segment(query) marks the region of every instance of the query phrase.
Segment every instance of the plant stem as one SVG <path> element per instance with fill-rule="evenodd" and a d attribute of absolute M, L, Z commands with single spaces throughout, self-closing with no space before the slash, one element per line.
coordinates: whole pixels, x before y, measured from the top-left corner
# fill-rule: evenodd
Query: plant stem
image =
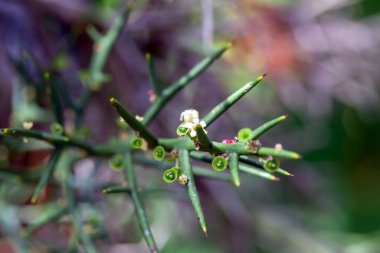
<path fill-rule="evenodd" d="M 208 137 L 203 128 L 200 124 L 197 124 L 195 127 L 196 135 L 197 133 L 197 138 L 200 143 L 202 151 L 203 150 L 207 151 L 212 151 L 213 149 L 213 145 L 211 141 Z"/>
<path fill-rule="evenodd" d="M 100 82 L 101 83 L 104 77 L 103 70 L 112 48 L 114 45 L 117 39 L 120 35 L 124 27 L 126 20 L 129 15 L 131 9 L 127 8 L 122 15 L 117 18 L 111 27 L 104 36 L 101 36 L 96 42 L 96 49 L 92 56 L 90 64 L 90 71 L 91 79 L 96 82 Z"/>
<path fill-rule="evenodd" d="M 266 132 L 286 119 L 287 119 L 287 117 L 286 115 L 282 115 L 282 116 L 276 118 L 272 120 L 265 123 L 252 131 L 252 135 L 253 135 L 252 139 L 254 140 L 258 138 Z"/>
<path fill-rule="evenodd" d="M 240 187 L 239 167 L 239 165 L 238 154 L 233 152 L 231 153 L 229 153 L 228 164 L 230 169 L 232 180 L 232 182 L 236 185 L 234 186 Z"/>
<path fill-rule="evenodd" d="M 53 204 L 53 206 L 51 206 L 41 214 L 30 224 L 26 227 L 21 230 L 20 232 L 20 236 L 24 237 L 28 237 L 32 232 L 44 225 L 58 219 L 69 211 L 67 206 L 57 206 L 57 204 Z"/>
<path fill-rule="evenodd" d="M 150 227 L 141 199 L 140 194 L 139 196 L 137 181 L 135 176 L 133 160 L 132 159 L 132 154 L 130 150 L 125 153 L 125 157 L 126 163 L 123 171 L 124 173 L 124 178 L 127 180 L 131 195 L 135 208 L 136 214 L 140 229 L 142 233 L 144 238 L 147 243 L 151 253 L 158 253 L 158 248 L 155 241 L 152 233 Z"/>
<path fill-rule="evenodd" d="M 53 174 L 57 163 L 63 150 L 63 148 L 58 146 L 54 150 L 51 156 L 46 169 L 40 178 L 38 185 L 37 185 L 31 198 L 31 203 L 36 203 L 39 197 L 41 192 L 46 185 Z"/>
<path fill-rule="evenodd" d="M 248 83 L 236 91 L 228 97 L 222 102 L 213 108 L 203 119 L 204 120 L 206 124 L 206 128 L 207 128 L 219 117 L 232 106 L 238 101 L 253 88 L 258 84 L 264 79 L 265 75 L 263 75 L 259 77 L 254 81 Z"/>
<path fill-rule="evenodd" d="M 45 73 L 45 77 L 44 75 L 45 80 L 50 88 L 50 100 L 53 110 L 55 118 L 58 123 L 63 126 L 64 124 L 64 119 L 62 106 L 60 101 L 60 97 L 58 94 L 59 92 L 56 86 L 56 83 L 51 80 L 52 78 L 50 75 L 50 73 Z"/>
<path fill-rule="evenodd" d="M 124 106 L 114 98 L 110 98 L 110 102 L 119 115 L 125 120 L 125 122 L 143 138 L 147 141 L 149 147 L 152 148 L 156 147 L 158 144 L 158 142 L 156 138 L 144 125 L 128 112 Z"/>
<path fill-rule="evenodd" d="M 17 137 L 21 137 L 32 138 L 48 142 L 49 143 L 56 145 L 60 144 L 63 146 L 71 146 L 75 147 L 80 148 L 90 153 L 96 153 L 96 149 L 93 144 L 88 143 L 85 141 L 77 138 L 64 136 L 60 135 L 43 132 L 34 130 L 30 130 L 19 128 L 7 128 L 5 129 L 1 129 L 1 132 L 7 135 L 9 135 Z"/>
<path fill-rule="evenodd" d="M 150 82 L 153 90 L 156 96 L 161 96 L 162 92 L 162 86 L 158 78 L 156 73 L 155 68 L 151 55 L 148 52 L 146 55 L 146 59 L 148 67 Z"/>
<path fill-rule="evenodd" d="M 265 171 L 248 166 L 241 163 L 240 162 L 239 169 L 239 170 L 249 174 L 253 175 L 266 179 L 274 181 L 279 181 L 279 178 L 278 178 L 272 174 Z"/>
<path fill-rule="evenodd" d="M 230 177 L 227 173 L 223 173 L 215 171 L 211 169 L 197 166 L 192 166 L 193 172 L 194 175 L 212 179 L 217 180 L 221 180 L 230 181 Z M 134 155 L 134 161 L 138 162 L 139 164 L 148 165 L 153 167 L 157 167 L 161 169 L 165 170 L 174 166 L 175 164 L 172 162 L 159 162 L 155 160 L 149 159 L 143 156 L 139 155 Z"/>
<path fill-rule="evenodd" d="M 123 186 L 119 186 L 119 185 L 117 186 L 113 186 L 103 189 L 102 192 L 104 194 L 121 193 L 131 193 L 131 188 L 129 187 Z"/>
<path fill-rule="evenodd" d="M 176 94 L 185 87 L 192 81 L 206 70 L 216 59 L 220 58 L 227 49 L 231 47 L 230 43 L 218 50 L 208 57 L 204 59 L 196 65 L 186 74 L 180 78 L 174 83 L 162 91 L 161 95 L 157 97 L 157 98 L 144 115 L 143 125 L 149 125 L 151 122 L 158 114 L 163 108 L 172 98 Z"/>
<path fill-rule="evenodd" d="M 270 156 L 286 158 L 291 159 L 300 159 L 301 157 L 300 155 L 294 152 L 281 149 L 270 148 L 264 147 L 260 147 L 257 151 L 257 155 L 264 156 Z"/>
<path fill-rule="evenodd" d="M 207 236 L 207 228 L 205 220 L 203 211 L 195 183 L 191 164 L 189 151 L 185 149 L 180 149 L 179 152 L 179 157 L 180 167 L 182 170 L 185 176 L 187 176 L 188 180 L 187 184 L 188 194 L 201 227 L 206 236 Z"/>

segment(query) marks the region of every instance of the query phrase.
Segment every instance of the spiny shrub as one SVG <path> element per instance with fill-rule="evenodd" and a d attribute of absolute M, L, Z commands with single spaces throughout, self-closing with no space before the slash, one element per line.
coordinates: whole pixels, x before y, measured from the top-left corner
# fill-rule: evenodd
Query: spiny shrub
<path fill-rule="evenodd" d="M 202 117 L 195 109 L 186 110 L 180 116 L 182 122 L 177 128 L 177 138 L 162 138 L 155 135 L 149 130 L 149 125 L 169 101 L 199 75 L 203 72 L 232 45 L 228 44 L 204 59 L 191 69 L 188 73 L 166 88 L 162 86 L 157 76 L 151 55 L 147 53 L 146 57 L 154 98 L 151 105 L 142 117 L 138 117 L 129 111 L 115 98 L 110 98 L 109 102 L 118 115 L 116 122 L 121 132 L 128 132 L 128 138 L 120 138 L 108 143 L 96 145 L 86 140 L 87 133 L 82 128 L 82 116 L 93 93 L 101 88 L 102 84 L 108 80 L 107 75 L 102 72 L 110 51 L 122 29 L 129 13 L 128 9 L 113 25 L 108 32 L 102 35 L 93 28 L 89 30 L 96 45 L 86 76 L 87 87 L 82 98 L 74 101 L 57 83 L 54 74 L 47 71 L 41 74 L 46 87 L 50 90 L 50 98 L 55 120 L 51 126 L 51 133 L 33 130 L 33 124 L 25 122 L 24 128 L 7 128 L 1 130 L 2 135 L 37 139 L 51 144 L 53 148 L 49 161 L 42 174 L 31 198 L 31 203 L 37 203 L 42 191 L 52 176 L 59 162 L 63 173 L 62 181 L 64 191 L 65 205 L 57 204 L 55 210 L 41 214 L 41 217 L 21 230 L 21 235 L 25 237 L 41 226 L 59 218 L 65 214 L 70 214 L 75 231 L 73 235 L 74 248 L 81 244 L 87 252 L 97 252 L 92 234 L 83 230 L 83 223 L 76 202 L 73 168 L 75 163 L 88 157 L 108 158 L 110 166 L 123 174 L 126 184 L 113 186 L 103 189 L 103 194 L 122 193 L 131 195 L 135 208 L 139 226 L 151 252 L 158 252 L 140 195 L 140 189 L 135 174 L 135 164 L 144 164 L 153 167 L 166 168 L 162 177 L 166 183 L 179 183 L 179 187 L 186 187 L 195 214 L 204 233 L 207 234 L 206 221 L 194 179 L 194 176 L 231 181 L 237 188 L 241 184 L 240 173 L 248 173 L 269 180 L 278 180 L 274 173 L 289 175 L 291 174 L 281 168 L 279 158 L 300 159 L 298 154 L 278 147 L 272 148 L 262 146 L 258 138 L 270 129 L 286 119 L 286 116 L 280 116 L 254 129 L 244 128 L 237 133 L 235 138 L 220 142 L 211 140 L 208 134 L 208 128 L 225 112 L 264 79 L 265 74 L 244 85 Z M 75 127 L 73 131 L 64 128 L 65 124 L 64 110 L 68 108 L 75 112 Z M 209 163 L 213 169 L 193 166 L 191 160 L 199 160 Z M 143 153 L 152 153 L 153 159 L 140 155 Z M 75 152 L 74 149 L 79 149 L 84 152 Z"/>

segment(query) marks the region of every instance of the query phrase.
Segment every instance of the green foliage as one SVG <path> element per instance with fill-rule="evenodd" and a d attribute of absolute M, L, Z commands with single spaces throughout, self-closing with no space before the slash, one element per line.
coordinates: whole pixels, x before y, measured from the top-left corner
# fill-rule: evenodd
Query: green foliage
<path fill-rule="evenodd" d="M 202 73 L 232 45 L 227 44 L 204 59 L 171 85 L 163 87 L 155 70 L 152 56 L 148 53 L 146 57 L 152 88 L 155 94 L 155 99 L 142 118 L 135 115 L 114 98 L 108 100 L 118 114 L 116 124 L 124 133 L 128 133 L 129 139 L 120 138 L 108 143 L 96 145 L 87 141 L 86 135 L 78 134 L 83 129 L 82 122 L 83 113 L 93 93 L 100 88 L 108 79 L 103 70 L 111 50 L 122 29 L 129 12 L 129 8 L 103 36 L 93 26 L 87 30 L 98 48 L 92 56 L 89 68 L 86 72 L 86 89 L 79 102 L 74 101 L 67 93 L 57 88 L 53 74 L 46 72 L 45 81 L 50 91 L 50 101 L 55 120 L 51 127 L 51 133 L 36 130 L 17 128 L 8 128 L 0 130 L 2 134 L 17 137 L 38 139 L 50 143 L 54 149 L 47 165 L 40 177 L 32 197 L 32 202 L 36 202 L 41 192 L 53 175 L 58 162 L 64 163 L 60 170 L 67 205 L 59 208 L 22 230 L 23 235 L 27 236 L 35 229 L 69 212 L 75 231 L 70 241 L 76 248 L 81 244 L 86 252 L 97 252 L 91 237 L 82 230 L 83 223 L 76 205 L 76 195 L 73 170 L 75 163 L 86 157 L 108 158 L 111 167 L 123 173 L 125 185 L 109 186 L 103 190 L 103 194 L 118 193 L 129 194 L 133 202 L 139 227 L 151 253 L 158 251 L 140 195 L 140 190 L 135 173 L 135 164 L 146 164 L 154 168 L 165 166 L 168 168 L 168 161 L 163 161 L 167 151 L 177 164 L 164 171 L 162 178 L 167 183 L 179 182 L 178 187 L 185 187 L 202 231 L 207 235 L 206 221 L 194 176 L 211 178 L 217 180 L 229 180 L 236 186 L 241 186 L 240 173 L 245 173 L 274 181 L 279 179 L 270 173 L 278 172 L 283 175 L 291 175 L 279 167 L 279 158 L 300 159 L 299 155 L 291 151 L 258 145 L 257 138 L 285 119 L 285 116 L 281 116 L 254 129 L 245 128 L 239 131 L 238 140 L 230 143 L 214 141 L 208 135 L 207 128 L 230 108 L 263 80 L 265 75 L 260 76 L 244 85 L 218 104 L 201 119 L 196 110 L 186 110 L 183 114 L 184 122 L 177 129 L 178 138 L 161 138 L 153 134 L 148 127 L 150 123 L 173 97 Z M 75 128 L 73 132 L 64 128 L 64 105 L 75 112 Z M 201 167 L 192 166 L 192 159 L 204 161 L 211 165 L 214 170 Z M 141 152 L 153 152 L 153 159 L 139 156 Z M 219 173 L 229 167 L 230 173 Z M 72 152 L 73 147 L 84 152 Z"/>

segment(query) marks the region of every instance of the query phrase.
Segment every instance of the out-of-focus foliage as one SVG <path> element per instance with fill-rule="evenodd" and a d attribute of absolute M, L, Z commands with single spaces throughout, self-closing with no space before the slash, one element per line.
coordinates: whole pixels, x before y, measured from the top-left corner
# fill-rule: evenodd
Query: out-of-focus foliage
<path fill-rule="evenodd" d="M 130 17 L 129 23 L 112 52 L 106 70 L 113 82 L 96 94 L 84 116 L 85 124 L 93 129 L 89 139 L 101 143 L 117 131 L 110 108 L 104 105 L 112 94 L 133 94 L 133 101 L 121 96 L 121 100 L 137 114 L 142 113 L 149 105 L 147 68 L 144 54 L 148 52 L 155 57 L 156 67 L 164 84 L 169 83 L 192 66 L 212 47 L 230 39 L 235 44 L 223 62 L 217 63 L 194 84 L 194 88 L 185 92 L 164 110 L 152 126 L 154 132 L 169 135 L 175 133 L 179 113 L 192 104 L 203 115 L 238 85 L 258 74 L 269 72 L 269 84 L 256 90 L 257 94 L 239 104 L 210 128 L 211 137 L 222 140 L 235 138 L 226 135 L 243 127 L 255 127 L 275 115 L 286 113 L 289 117 L 288 122 L 274 131 L 272 137 L 263 137 L 266 142 L 275 145 L 277 140 L 304 155 L 303 162 L 287 164 L 295 176 L 276 184 L 243 178 L 241 186 L 237 191 L 222 182 L 199 180 L 201 198 L 205 200 L 204 209 L 210 225 L 207 239 L 197 232 L 197 226 L 183 192 L 168 196 L 167 192 L 146 194 L 153 232 L 163 252 L 317 252 L 378 253 L 380 246 L 380 219 L 379 182 L 380 126 L 379 107 L 380 57 L 379 52 L 380 2 L 373 0 L 352 1 L 348 0 L 250 1 L 145 1 L 137 3 L 137 8 Z M 118 8 L 123 6 L 122 1 L 3 1 L 0 6 L 0 107 L 0 128 L 12 124 L 20 126 L 25 121 L 51 122 L 52 116 L 46 112 L 47 100 L 40 91 L 41 83 L 36 77 L 40 66 L 43 70 L 52 65 L 65 82 L 71 95 L 79 97 L 83 90 L 79 72 L 87 67 L 93 44 L 86 32 L 87 24 L 94 24 L 101 31 L 108 27 Z M 111 232 L 112 236 L 107 237 L 109 248 L 99 245 L 102 252 L 145 252 L 146 247 L 139 234 L 130 201 L 120 196 L 104 199 L 93 186 L 117 179 L 117 172 L 106 169 L 107 164 L 86 160 L 77 165 L 78 183 L 81 197 L 103 203 L 96 208 L 86 205 L 80 206 L 91 230 L 95 220 L 104 220 L 106 225 L 97 229 Z M 1 192 L 0 219 L 1 227 L 0 252 L 12 252 L 11 242 L 25 249 L 27 241 L 18 238 L 16 233 L 23 224 L 32 222 L 41 210 L 54 207 L 29 205 L 28 199 L 32 194 L 35 184 L 18 184 L 20 177 L 1 177 Z M 30 167 L 34 173 L 27 169 L 23 182 L 35 182 L 32 177 L 45 165 L 49 152 L 35 152 L 45 144 L 30 140 L 26 145 L 3 139 L 0 148 L 0 167 L 22 171 Z M 36 252 L 46 252 L 48 248 L 64 247 L 71 229 L 64 217 L 59 222 L 45 226 L 36 232 L 33 244 Z M 138 176 L 141 184 L 163 187 L 145 170 L 142 166 Z M 52 183 L 45 193 L 47 201 L 54 197 L 58 188 Z M 48 129 L 48 124 L 41 123 L 41 129 Z M 181 201 L 172 201 L 173 196 Z"/>

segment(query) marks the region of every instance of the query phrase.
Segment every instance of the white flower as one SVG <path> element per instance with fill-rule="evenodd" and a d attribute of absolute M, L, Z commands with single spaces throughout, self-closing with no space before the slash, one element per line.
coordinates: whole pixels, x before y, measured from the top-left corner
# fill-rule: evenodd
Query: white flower
<path fill-rule="evenodd" d="M 183 127 L 190 129 L 190 133 L 189 134 L 191 138 L 192 138 L 196 137 L 196 133 L 195 129 L 196 125 L 200 124 L 203 127 L 201 128 L 205 128 L 206 127 L 206 123 L 202 120 L 200 122 L 199 117 L 199 113 L 197 110 L 193 109 L 188 109 L 190 110 L 185 110 L 185 111 L 181 113 L 180 120 L 183 121 L 185 121 L 180 125 Z"/>
<path fill-rule="evenodd" d="M 190 109 L 183 111 L 180 116 L 180 120 L 185 122 L 189 122 L 193 123 L 197 120 L 199 123 L 199 112 L 197 110 L 193 109 Z"/>
<path fill-rule="evenodd" d="M 196 133 L 195 129 L 196 125 L 200 124 L 203 127 L 201 128 L 205 128 L 206 127 L 206 123 L 202 120 L 203 121 L 199 121 L 199 119 L 197 119 L 192 122 L 186 122 L 182 124 L 182 128 L 183 127 L 190 129 L 190 137 L 194 138 L 195 136 L 196 138 Z M 206 132 L 208 131 L 204 130 L 206 134 L 208 133 Z"/>
<path fill-rule="evenodd" d="M 25 122 L 22 123 L 23 128 L 29 130 L 33 127 L 34 123 L 30 121 L 30 122 L 25 121 Z"/>

